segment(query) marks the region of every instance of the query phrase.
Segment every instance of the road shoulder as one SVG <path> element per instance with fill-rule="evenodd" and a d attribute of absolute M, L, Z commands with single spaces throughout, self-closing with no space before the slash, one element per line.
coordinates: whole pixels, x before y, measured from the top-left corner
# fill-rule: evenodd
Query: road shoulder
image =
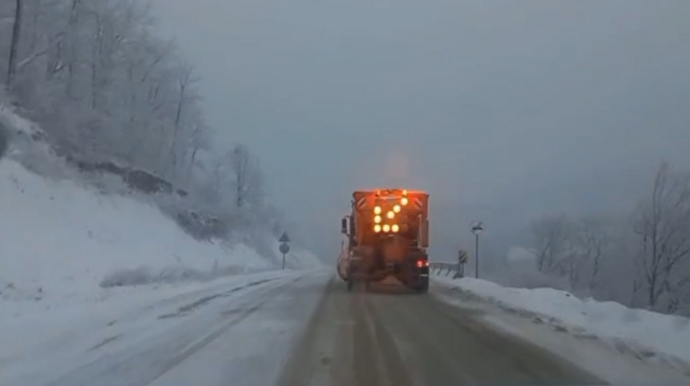
<path fill-rule="evenodd" d="M 487 326 L 527 341 L 565 360 L 571 362 L 613 384 L 647 383 L 652 384 L 689 384 L 690 374 L 667 363 L 651 363 L 616 344 L 591 335 L 583 334 L 572 334 L 557 325 L 552 325 L 530 313 L 517 310 L 507 310 L 480 297 L 444 283 L 439 283 L 432 280 L 433 294 L 438 300 L 462 309 L 482 312 L 481 319 Z"/>

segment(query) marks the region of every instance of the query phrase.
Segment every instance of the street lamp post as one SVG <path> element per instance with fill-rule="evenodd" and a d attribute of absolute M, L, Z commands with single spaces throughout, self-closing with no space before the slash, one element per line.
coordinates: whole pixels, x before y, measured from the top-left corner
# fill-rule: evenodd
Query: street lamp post
<path fill-rule="evenodd" d="M 479 278 L 479 235 L 483 232 L 484 228 L 482 221 L 473 221 L 470 225 L 471 232 L 475 235 L 475 278 Z"/>

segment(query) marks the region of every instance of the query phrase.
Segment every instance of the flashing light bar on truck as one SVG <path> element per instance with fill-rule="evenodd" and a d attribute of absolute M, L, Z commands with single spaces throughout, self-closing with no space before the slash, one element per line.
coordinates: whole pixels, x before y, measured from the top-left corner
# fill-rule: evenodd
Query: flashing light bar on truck
<path fill-rule="evenodd" d="M 373 229 L 375 233 L 398 233 L 401 229 L 401 225 L 395 222 L 386 221 L 388 222 L 382 224 L 383 220 L 382 215 L 385 210 L 385 216 L 387 220 L 396 220 L 396 215 L 401 213 L 404 206 L 407 206 L 409 202 L 407 195 L 407 190 L 402 190 L 401 194 L 390 194 L 386 196 L 382 196 L 380 192 L 377 192 L 377 201 L 384 201 L 384 203 L 378 203 L 373 209 L 374 216 L 373 219 L 374 224 Z M 381 206 L 388 206 L 385 208 Z"/>

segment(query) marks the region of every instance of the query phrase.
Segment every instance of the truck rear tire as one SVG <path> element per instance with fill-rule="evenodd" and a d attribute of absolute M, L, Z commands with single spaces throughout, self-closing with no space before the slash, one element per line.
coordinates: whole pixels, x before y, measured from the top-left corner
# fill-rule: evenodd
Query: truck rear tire
<path fill-rule="evenodd" d="M 421 280 L 420 284 L 417 286 L 416 291 L 419 293 L 427 293 L 429 289 L 429 281 L 428 277 L 427 277 L 419 279 Z"/>

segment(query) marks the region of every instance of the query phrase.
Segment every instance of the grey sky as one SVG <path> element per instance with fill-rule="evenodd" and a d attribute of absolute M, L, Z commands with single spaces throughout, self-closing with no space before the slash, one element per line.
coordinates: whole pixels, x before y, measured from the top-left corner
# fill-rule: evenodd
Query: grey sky
<path fill-rule="evenodd" d="M 690 1 L 634 0 L 600 1 L 338 0 L 240 0 L 155 0 L 164 34 L 174 35 L 202 76 L 209 120 L 222 141 L 244 141 L 261 157 L 275 199 L 301 225 L 301 232 L 326 259 L 335 259 L 340 218 L 346 211 L 352 189 L 395 184 L 431 192 L 433 253 L 437 259 L 454 256 L 454 249 L 469 240 L 468 223 L 475 218 L 484 219 L 496 244 L 515 233 L 533 216 L 553 210 L 590 211 L 625 206 L 649 180 L 652 167 L 663 157 L 688 166 L 690 155 Z"/>

